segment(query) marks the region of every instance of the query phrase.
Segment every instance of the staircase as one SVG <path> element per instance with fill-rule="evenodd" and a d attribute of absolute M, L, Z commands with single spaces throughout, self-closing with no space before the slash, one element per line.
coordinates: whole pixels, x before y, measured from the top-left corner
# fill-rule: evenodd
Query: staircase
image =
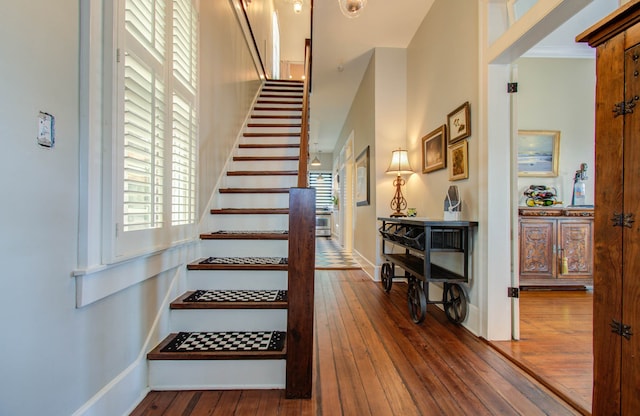
<path fill-rule="evenodd" d="M 291 326 L 289 291 L 291 272 L 289 262 L 289 190 L 297 185 L 304 84 L 298 82 L 268 81 L 263 86 L 225 176 L 224 185 L 218 191 L 206 233 L 201 234 L 201 251 L 206 256 L 188 264 L 187 291 L 171 303 L 170 320 L 171 334 L 148 354 L 150 388 L 155 389 L 280 389 L 288 386 L 291 368 L 287 369 L 287 360 L 291 360 L 291 344 L 300 332 L 296 330 L 293 337 L 287 331 Z"/>

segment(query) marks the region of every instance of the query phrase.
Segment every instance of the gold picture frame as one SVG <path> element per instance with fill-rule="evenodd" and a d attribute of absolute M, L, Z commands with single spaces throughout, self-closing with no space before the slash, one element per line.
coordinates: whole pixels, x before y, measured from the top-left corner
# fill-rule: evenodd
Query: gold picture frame
<path fill-rule="evenodd" d="M 550 130 L 518 130 L 518 150 L 517 154 L 518 176 L 523 177 L 558 177 L 559 151 L 560 131 Z"/>
<path fill-rule="evenodd" d="M 447 152 L 446 139 L 446 131 L 447 133 L 446 125 L 442 125 L 423 137 L 422 140 L 422 173 L 428 173 L 437 170 L 442 169 L 446 167 L 446 156 Z"/>
<path fill-rule="evenodd" d="M 449 181 L 455 181 L 469 178 L 468 177 L 468 140 L 463 140 L 453 145 L 448 147 Z"/>

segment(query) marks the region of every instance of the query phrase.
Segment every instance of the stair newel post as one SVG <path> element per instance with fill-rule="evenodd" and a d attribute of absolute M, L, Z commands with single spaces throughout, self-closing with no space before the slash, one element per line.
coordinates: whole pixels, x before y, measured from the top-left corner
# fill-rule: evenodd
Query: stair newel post
<path fill-rule="evenodd" d="M 314 291 L 315 251 L 315 188 L 291 188 L 289 199 L 288 283 L 287 353 L 286 366 L 286 397 L 290 399 L 310 398 L 312 394 Z"/>

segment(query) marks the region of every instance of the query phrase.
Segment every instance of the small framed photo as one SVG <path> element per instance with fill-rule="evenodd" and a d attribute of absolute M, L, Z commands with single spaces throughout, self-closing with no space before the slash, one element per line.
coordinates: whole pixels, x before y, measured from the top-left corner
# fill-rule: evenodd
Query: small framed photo
<path fill-rule="evenodd" d="M 466 102 L 447 115 L 447 123 L 449 138 L 449 145 L 450 145 L 468 137 L 471 135 L 471 123 L 469 102 Z"/>
<path fill-rule="evenodd" d="M 449 181 L 455 181 L 468 178 L 468 142 L 465 140 L 457 143 L 449 147 L 448 151 L 449 157 Z"/>
<path fill-rule="evenodd" d="M 446 125 L 442 125 L 422 138 L 422 173 L 428 173 L 437 170 L 442 169 L 446 167 L 446 131 L 447 133 Z"/>
<path fill-rule="evenodd" d="M 370 204 L 369 170 L 369 145 L 357 156 L 355 165 L 356 169 L 356 206 L 365 206 Z"/>
<path fill-rule="evenodd" d="M 559 149 L 560 131 L 528 130 L 518 130 L 518 152 L 517 156 L 518 168 L 518 176 L 545 177 L 558 177 L 558 171 Z"/>

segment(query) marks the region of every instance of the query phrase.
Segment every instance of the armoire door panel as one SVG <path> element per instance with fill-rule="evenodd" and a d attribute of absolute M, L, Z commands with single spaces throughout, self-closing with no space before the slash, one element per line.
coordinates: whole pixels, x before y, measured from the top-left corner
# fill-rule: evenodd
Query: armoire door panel
<path fill-rule="evenodd" d="M 613 111 L 616 105 L 624 100 L 624 35 L 619 35 L 598 47 L 596 69 L 598 75 L 596 93 L 596 118 L 595 171 L 596 188 L 594 206 L 594 312 L 593 316 L 594 348 L 594 386 L 592 414 L 597 415 L 615 414 L 613 409 L 620 409 L 621 351 L 622 338 L 611 331 L 612 319 L 621 320 L 622 278 L 622 227 L 613 226 L 612 218 L 614 214 L 622 212 L 623 185 L 622 181 L 623 155 L 623 116 L 616 116 Z"/>
<path fill-rule="evenodd" d="M 640 270 L 640 134 L 640 46 L 636 45 L 625 52 L 625 102 L 635 104 L 636 111 L 627 113 L 624 118 L 624 212 L 633 222 L 629 222 L 623 228 L 624 265 L 623 276 L 622 307 L 621 323 L 631 327 L 630 332 L 634 334 L 622 339 L 622 414 L 627 415 L 632 414 L 640 409 L 640 312 L 640 275 L 636 271 Z"/>

